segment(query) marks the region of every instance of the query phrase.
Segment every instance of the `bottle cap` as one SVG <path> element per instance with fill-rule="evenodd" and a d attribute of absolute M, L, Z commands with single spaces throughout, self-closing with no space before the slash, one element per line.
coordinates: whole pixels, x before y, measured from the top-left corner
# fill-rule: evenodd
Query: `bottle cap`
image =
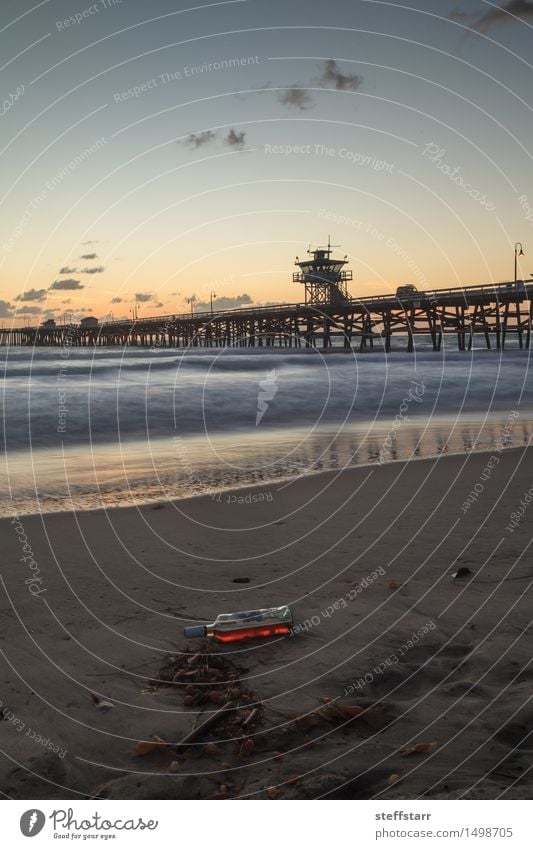
<path fill-rule="evenodd" d="M 199 626 L 192 626 L 184 628 L 184 634 L 185 638 L 191 638 L 202 637 L 206 635 L 206 625 L 201 625 Z"/>

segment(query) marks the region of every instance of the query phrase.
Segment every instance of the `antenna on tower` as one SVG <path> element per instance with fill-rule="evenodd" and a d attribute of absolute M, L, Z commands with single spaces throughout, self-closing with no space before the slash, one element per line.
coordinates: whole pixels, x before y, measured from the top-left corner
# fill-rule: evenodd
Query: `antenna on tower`
<path fill-rule="evenodd" d="M 332 249 L 340 247 L 340 245 L 332 245 L 331 242 L 331 237 L 332 236 L 328 235 L 328 240 L 327 247 L 322 245 L 317 246 L 317 250 L 322 250 L 328 253 L 328 257 L 332 254 Z M 311 253 L 310 249 L 307 253 Z"/>

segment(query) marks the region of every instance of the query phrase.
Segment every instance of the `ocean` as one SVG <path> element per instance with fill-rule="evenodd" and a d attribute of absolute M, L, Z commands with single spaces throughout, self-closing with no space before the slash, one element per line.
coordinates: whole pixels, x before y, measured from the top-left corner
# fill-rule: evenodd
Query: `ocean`
<path fill-rule="evenodd" d="M 266 493 L 272 481 L 352 466 L 528 444 L 533 431 L 532 376 L 529 367 L 530 352 L 517 350 L 456 352 L 449 341 L 438 354 L 424 348 L 413 353 L 353 353 L 276 349 L 9 348 L 0 349 L 3 372 L 3 459 L 0 515 L 106 507 L 223 492 L 231 487 L 263 484 Z"/>

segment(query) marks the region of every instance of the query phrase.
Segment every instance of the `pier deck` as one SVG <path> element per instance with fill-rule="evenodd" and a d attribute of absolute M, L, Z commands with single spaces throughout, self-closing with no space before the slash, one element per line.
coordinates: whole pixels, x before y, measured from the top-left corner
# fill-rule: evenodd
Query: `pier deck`
<path fill-rule="evenodd" d="M 475 336 L 482 339 L 487 348 L 504 349 L 507 336 L 514 334 L 520 348 L 530 348 L 533 310 L 533 279 L 492 285 L 460 287 L 421 292 L 414 297 L 399 298 L 393 294 L 361 298 L 348 298 L 340 304 L 285 304 L 192 314 L 172 315 L 106 322 L 90 327 L 73 324 L 0 329 L 0 344 L 30 346 L 135 346 L 170 348 L 197 347 L 315 347 L 326 350 L 333 347 L 333 337 L 341 337 L 344 349 L 392 351 L 393 336 L 401 337 L 403 350 L 414 351 L 416 335 L 430 336 L 434 351 L 440 351 L 444 335 L 455 334 L 459 351 L 471 350 Z"/>

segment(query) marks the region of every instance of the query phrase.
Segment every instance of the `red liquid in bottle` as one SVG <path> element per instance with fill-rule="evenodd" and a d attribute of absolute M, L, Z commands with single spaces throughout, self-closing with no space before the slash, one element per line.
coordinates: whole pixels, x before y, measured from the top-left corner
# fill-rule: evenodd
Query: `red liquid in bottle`
<path fill-rule="evenodd" d="M 274 624 L 265 626 L 253 628 L 248 628 L 231 631 L 220 631 L 214 630 L 207 633 L 207 636 L 213 636 L 217 641 L 225 643 L 247 639 L 289 634 L 290 629 L 287 625 L 279 624 Z"/>

